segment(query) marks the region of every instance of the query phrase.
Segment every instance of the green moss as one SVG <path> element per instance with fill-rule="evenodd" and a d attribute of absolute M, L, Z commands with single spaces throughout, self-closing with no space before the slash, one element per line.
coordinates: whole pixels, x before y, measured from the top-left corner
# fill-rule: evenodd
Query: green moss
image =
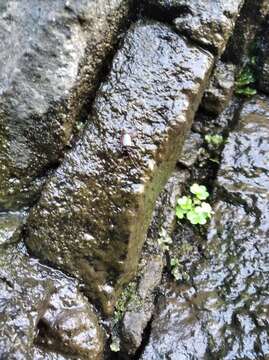
<path fill-rule="evenodd" d="M 256 94 L 257 90 L 255 89 L 256 77 L 255 73 L 256 61 L 256 57 L 251 57 L 249 61 L 243 68 L 240 72 L 237 78 L 236 83 L 235 94 L 239 96 L 250 97 Z"/>
<path fill-rule="evenodd" d="M 123 317 L 129 303 L 132 303 L 133 306 L 139 306 L 141 302 L 139 295 L 137 294 L 137 290 L 136 283 L 130 283 L 126 288 L 121 294 L 117 302 L 116 302 L 114 314 L 113 319 L 115 324 L 116 323 L 122 320 Z"/>

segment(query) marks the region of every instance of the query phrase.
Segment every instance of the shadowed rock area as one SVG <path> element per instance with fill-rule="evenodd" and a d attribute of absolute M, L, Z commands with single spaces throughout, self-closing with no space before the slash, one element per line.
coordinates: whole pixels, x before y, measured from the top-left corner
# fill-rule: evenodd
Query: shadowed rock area
<path fill-rule="evenodd" d="M 233 94 L 234 85 L 235 77 L 235 66 L 231 64 L 226 64 L 220 61 L 216 65 L 208 87 L 205 92 L 202 103 L 203 108 L 210 113 L 218 115 L 224 111 L 231 99 Z"/>
<path fill-rule="evenodd" d="M 191 45 L 164 25 L 157 23 L 147 22 L 136 24 L 128 33 L 121 48 L 114 59 L 110 75 L 99 91 L 81 141 L 77 145 L 47 184 L 38 205 L 33 208 L 29 218 L 27 243 L 31 250 L 42 259 L 48 260 L 84 280 L 92 296 L 97 296 L 106 312 L 110 312 L 113 307 L 115 292 L 134 275 L 157 197 L 175 166 L 186 132 L 190 127 L 208 79 L 213 63 L 213 57 L 205 51 Z M 129 150 L 123 148 L 121 142 L 124 131 L 130 139 Z"/>
<path fill-rule="evenodd" d="M 0 169 L 0 209 L 17 209 L 34 203 L 44 181 L 44 177 L 49 168 L 54 166 L 63 155 L 65 146 L 68 145 L 73 128 L 85 102 L 89 96 L 93 96 L 98 80 L 99 73 L 106 58 L 114 45 L 121 24 L 127 17 L 130 0 L 83 0 L 79 1 L 55 0 L 53 4 L 49 1 L 23 0 L 8 0 L 0 3 Z"/>
<path fill-rule="evenodd" d="M 269 249 L 268 245 L 269 227 L 268 209 L 269 205 L 269 98 L 256 97 L 244 105 L 237 128 L 230 135 L 223 153 L 223 158 L 217 181 L 217 199 L 214 216 L 209 228 L 206 242 L 195 234 L 191 229 L 185 229 L 179 226 L 174 240 L 177 245 L 179 258 L 187 280 L 176 283 L 168 280 L 164 282 L 162 290 L 163 294 L 159 299 L 157 309 L 152 326 L 151 336 L 142 358 L 146 360 L 173 359 L 240 359 L 249 360 L 265 359 L 269 358 L 268 289 L 269 272 L 268 261 Z"/>
<path fill-rule="evenodd" d="M 28 257 L 23 247 L 19 245 L 18 247 L 0 247 L 0 358 L 13 360 L 52 359 L 68 359 L 72 356 L 76 358 L 98 360 L 102 358 L 103 348 L 103 333 L 98 323 L 96 315 L 86 299 L 79 291 L 77 282 L 54 270 L 40 264 L 34 259 Z M 52 351 L 62 352 L 63 355 L 58 355 Z M 42 350 L 36 346 L 41 346 Z"/>
<path fill-rule="evenodd" d="M 211 0 L 207 1 L 203 0 L 144 0 L 147 13 L 151 14 L 155 12 L 158 17 L 168 17 L 168 19 L 172 20 L 177 30 L 185 34 L 202 45 L 210 48 L 219 55 L 222 54 L 225 49 L 227 41 L 231 35 L 237 18 L 239 14 L 240 9 L 244 2 L 244 0 Z"/>
<path fill-rule="evenodd" d="M 259 85 L 260 89 L 268 94 L 269 92 L 269 42 L 268 38 L 269 18 L 269 14 L 266 23 L 264 27 L 264 32 L 261 38 L 260 54 L 259 79 Z M 268 10 L 268 15 L 269 13 L 269 9 Z M 269 8 L 269 4 L 268 7 Z"/>

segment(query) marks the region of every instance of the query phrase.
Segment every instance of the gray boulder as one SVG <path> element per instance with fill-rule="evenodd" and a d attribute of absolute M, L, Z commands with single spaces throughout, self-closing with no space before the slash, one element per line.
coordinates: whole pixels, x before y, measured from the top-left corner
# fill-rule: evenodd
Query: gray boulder
<path fill-rule="evenodd" d="M 84 280 L 88 287 L 88 294 L 101 303 L 105 312 L 110 313 L 123 285 L 134 276 L 156 200 L 173 170 L 186 134 L 191 125 L 196 110 L 199 104 L 213 65 L 213 56 L 197 47 L 190 44 L 166 26 L 158 23 L 144 22 L 133 25 L 128 33 L 122 47 L 115 56 L 110 74 L 99 90 L 89 119 L 81 140 L 46 184 L 39 203 L 32 210 L 29 218 L 27 244 L 35 254 L 44 260 L 48 260 L 72 274 Z M 124 135 L 130 146 L 125 148 L 122 141 Z"/>
<path fill-rule="evenodd" d="M 0 186 L 0 209 L 16 209 L 30 205 L 35 201 L 49 169 L 55 167 L 63 155 L 64 149 L 68 144 L 76 122 L 82 117 L 84 107 L 94 94 L 102 67 L 107 56 L 111 51 L 118 35 L 120 25 L 127 17 L 130 0 L 85 0 L 77 1 L 57 0 L 52 3 L 48 1 L 24 0 L 8 0 L 1 3 L 0 8 L 0 164 L 1 171 Z"/>

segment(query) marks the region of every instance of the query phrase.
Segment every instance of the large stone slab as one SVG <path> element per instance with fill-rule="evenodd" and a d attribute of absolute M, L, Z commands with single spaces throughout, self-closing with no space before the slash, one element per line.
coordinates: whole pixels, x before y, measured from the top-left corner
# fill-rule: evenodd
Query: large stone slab
<path fill-rule="evenodd" d="M 239 12 L 244 0 L 171 0 L 144 0 L 148 12 L 151 16 L 155 11 L 158 17 L 165 16 L 174 22 L 176 28 L 181 32 L 186 34 L 194 40 L 212 49 L 219 54 L 223 53 L 229 38 L 232 33 Z"/>
<path fill-rule="evenodd" d="M 174 239 L 175 250 L 183 270 L 189 279 L 177 284 L 166 281 L 156 310 L 149 342 L 141 358 L 147 360 L 157 360 L 168 357 L 172 359 L 254 359 L 267 359 L 269 355 L 268 311 L 269 251 L 268 243 L 269 223 L 269 98 L 256 97 L 244 105 L 237 128 L 229 135 L 223 154 L 223 158 L 217 180 L 217 202 L 214 209 L 215 213 L 210 224 L 206 242 L 200 239 L 190 230 L 188 236 L 182 231 L 183 225 L 179 226 Z"/>
<path fill-rule="evenodd" d="M 130 0 L 87 0 L 75 1 L 57 0 L 52 2 L 31 0 L 8 0 L 0 4 L 0 166 L 1 170 L 0 181 L 0 209 L 16 209 L 29 205 L 35 200 L 48 169 L 57 163 L 70 139 L 74 125 L 78 118 L 85 102 L 93 96 L 104 61 L 115 43 L 121 22 L 127 18 Z"/>
<path fill-rule="evenodd" d="M 190 126 L 207 82 L 213 63 L 213 58 L 209 53 L 190 44 L 166 26 L 158 23 L 147 22 L 136 24 L 128 33 L 122 47 L 115 57 L 110 74 L 106 82 L 102 85 L 98 94 L 82 138 L 74 150 L 67 155 L 64 162 L 47 183 L 40 201 L 33 209 L 29 218 L 27 244 L 36 255 L 53 263 L 84 280 L 88 286 L 88 293 L 100 300 L 106 312 L 112 311 L 115 298 L 123 286 L 135 274 L 141 250 L 151 218 L 156 198 L 164 186 L 175 165 L 186 133 Z M 121 140 L 125 130 L 130 146 L 127 150 L 122 147 Z"/>
<path fill-rule="evenodd" d="M 68 359 L 73 356 L 77 358 L 96 360 L 101 359 L 103 351 L 103 334 L 96 315 L 86 299 L 79 291 L 78 283 L 60 272 L 40 264 L 37 260 L 30 258 L 25 253 L 25 249 L 20 245 L 16 247 L 0 247 L 0 358 L 13 360 L 52 359 Z M 53 354 L 54 350 L 62 352 L 64 356 Z M 43 351 L 37 349 L 37 345 L 42 346 Z"/>

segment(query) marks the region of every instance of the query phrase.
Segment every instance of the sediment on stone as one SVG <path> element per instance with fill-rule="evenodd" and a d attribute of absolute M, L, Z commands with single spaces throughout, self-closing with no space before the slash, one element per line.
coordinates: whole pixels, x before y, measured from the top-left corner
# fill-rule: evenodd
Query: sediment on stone
<path fill-rule="evenodd" d="M 45 187 L 40 202 L 31 212 L 27 228 L 28 232 L 27 243 L 32 252 L 40 257 L 83 279 L 89 288 L 87 292 L 98 299 L 107 313 L 112 311 L 114 302 L 124 283 L 134 276 L 156 198 L 164 186 L 174 167 L 186 133 L 190 127 L 213 65 L 213 57 L 209 53 L 190 44 L 165 25 L 153 22 L 141 22 L 134 25 L 127 35 L 121 48 L 114 59 L 110 75 L 99 91 L 82 138 L 74 150 L 67 155 L 65 160 Z M 129 152 L 125 152 L 121 145 L 121 139 L 125 131 L 131 140 Z"/>
<path fill-rule="evenodd" d="M 62 0 L 55 0 L 52 6 L 44 1 L 39 4 L 32 0 L 8 1 L 0 8 L 0 32 L 1 36 L 0 75 L 0 163 L 1 170 L 0 183 L 0 210 L 17 210 L 32 205 L 37 199 L 49 169 L 55 167 L 62 158 L 69 142 L 75 125 L 85 104 L 94 95 L 104 63 L 116 44 L 123 25 L 129 17 L 129 11 L 132 4 L 131 0 L 116 0 L 80 1 L 75 4 Z"/>

